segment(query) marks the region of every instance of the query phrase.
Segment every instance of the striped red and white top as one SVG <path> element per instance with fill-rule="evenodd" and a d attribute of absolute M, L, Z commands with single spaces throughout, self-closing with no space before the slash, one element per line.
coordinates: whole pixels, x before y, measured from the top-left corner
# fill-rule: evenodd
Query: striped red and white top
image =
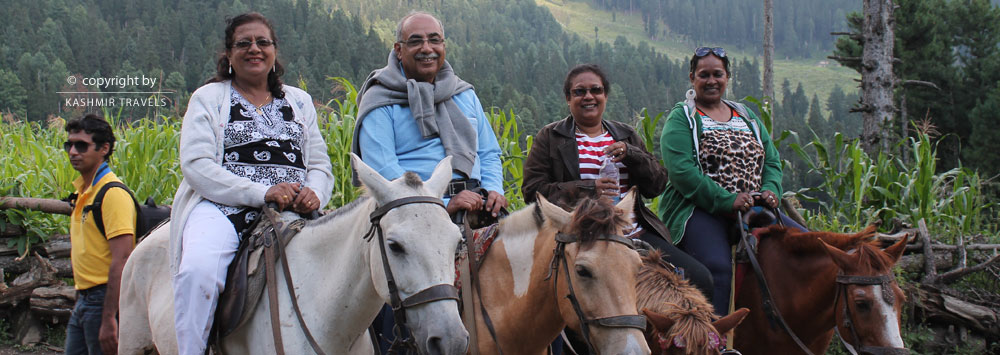
<path fill-rule="evenodd" d="M 580 180 L 595 180 L 599 178 L 599 172 L 604 155 L 604 149 L 615 142 L 612 136 L 607 132 L 595 137 L 591 137 L 577 131 L 575 135 L 578 147 Z M 619 189 L 620 197 L 624 198 L 628 191 L 629 181 L 628 168 L 621 162 L 615 163 L 619 170 Z M 628 232 L 624 236 L 629 237 L 638 234 L 641 230 L 635 218 L 633 211 L 630 211 L 629 218 L 632 222 L 632 226 L 626 229 Z"/>

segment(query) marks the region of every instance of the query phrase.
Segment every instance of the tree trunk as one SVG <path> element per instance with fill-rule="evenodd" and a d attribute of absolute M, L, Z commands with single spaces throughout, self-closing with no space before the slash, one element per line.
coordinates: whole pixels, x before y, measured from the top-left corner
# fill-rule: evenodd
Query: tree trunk
<path fill-rule="evenodd" d="M 865 0 L 863 8 L 864 16 L 863 36 L 864 40 L 861 70 L 862 74 L 862 111 L 863 118 L 862 147 L 871 157 L 879 151 L 887 151 L 891 145 L 890 130 L 895 111 L 893 100 L 894 77 L 892 70 L 894 35 L 893 0 Z"/>
<path fill-rule="evenodd" d="M 763 73 L 763 95 L 773 102 L 774 98 L 773 75 L 773 54 L 774 50 L 773 37 L 773 0 L 764 0 L 764 43 L 763 64 L 764 68 Z"/>

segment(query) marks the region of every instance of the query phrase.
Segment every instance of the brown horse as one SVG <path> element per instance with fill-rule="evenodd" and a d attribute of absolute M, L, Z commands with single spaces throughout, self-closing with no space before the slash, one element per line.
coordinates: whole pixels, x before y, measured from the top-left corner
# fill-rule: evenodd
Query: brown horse
<path fill-rule="evenodd" d="M 581 327 L 580 314 L 589 320 L 626 315 L 641 323 L 636 306 L 635 277 L 641 263 L 638 254 L 628 245 L 607 239 L 608 235 L 620 237 L 622 228 L 626 224 L 623 207 L 632 205 L 635 196 L 633 191 L 615 207 L 607 200 L 583 200 L 573 215 L 539 196 L 538 202 L 512 214 L 500 222 L 498 236 L 483 258 L 478 275 L 480 289 L 472 288 L 476 317 L 476 336 L 479 354 L 542 354 L 565 326 L 588 335 L 595 351 L 605 354 L 650 354 L 640 329 L 629 327 L 611 327 L 595 322 L 586 322 L 589 332 Z M 494 327 L 499 348 L 485 323 L 477 295 L 480 291 L 482 302 Z M 579 306 L 579 314 L 572 304 L 567 278 L 570 282 Z M 559 247 L 557 241 L 577 237 L 579 242 L 566 243 Z M 560 249 L 565 258 L 565 263 L 554 257 Z"/>
<path fill-rule="evenodd" d="M 744 308 L 716 321 L 712 306 L 701 292 L 669 268 L 663 261 L 659 252 L 653 251 L 643 258 L 643 264 L 639 271 L 637 287 L 638 308 L 642 309 L 652 327 L 648 328 L 645 333 L 647 342 L 654 354 L 671 355 L 686 355 L 719 354 L 719 349 L 724 343 L 723 335 L 740 323 L 749 311 Z"/>
<path fill-rule="evenodd" d="M 905 249 L 906 239 L 882 250 L 866 240 L 873 236 L 876 227 L 872 226 L 857 234 L 840 234 L 821 232 L 801 232 L 776 225 L 754 232 L 759 236 L 758 259 L 776 306 L 787 323 L 813 354 L 823 354 L 829 345 L 836 327 L 853 352 L 855 348 L 862 353 L 877 352 L 906 353 L 900 334 L 900 311 L 905 297 L 895 281 L 892 268 Z M 745 354 L 799 354 L 804 353 L 779 324 L 770 324 L 762 306 L 762 299 L 753 270 L 744 275 L 736 300 L 737 307 L 751 307 L 750 317 L 737 328 L 735 338 L 736 348 Z"/>

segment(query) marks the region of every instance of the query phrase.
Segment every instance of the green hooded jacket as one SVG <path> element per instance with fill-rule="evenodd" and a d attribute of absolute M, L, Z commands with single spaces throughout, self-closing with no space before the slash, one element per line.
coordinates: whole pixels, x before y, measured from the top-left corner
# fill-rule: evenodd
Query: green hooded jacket
<path fill-rule="evenodd" d="M 696 116 L 692 99 L 687 104 L 683 102 L 677 103 L 669 114 L 660 138 L 661 155 L 668 173 L 668 181 L 658 206 L 658 213 L 670 232 L 674 244 L 679 243 L 683 237 L 687 222 L 696 206 L 712 214 L 732 213 L 732 206 L 737 195 L 727 191 L 702 172 L 698 156 L 698 146 L 701 135 L 702 123 Z M 781 160 L 768 132 L 758 117 L 741 103 L 725 100 L 722 101 L 735 110 L 751 129 L 764 148 L 765 154 L 762 170 L 762 190 L 772 191 L 777 197 L 782 195 L 781 183 L 782 177 Z"/>

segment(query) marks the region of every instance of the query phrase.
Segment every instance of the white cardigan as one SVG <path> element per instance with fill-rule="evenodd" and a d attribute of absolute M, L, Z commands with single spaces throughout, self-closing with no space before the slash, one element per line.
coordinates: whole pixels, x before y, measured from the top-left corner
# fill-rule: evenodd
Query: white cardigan
<path fill-rule="evenodd" d="M 172 275 L 177 274 L 181 257 L 182 245 L 182 232 L 187 218 L 195 206 L 204 199 L 227 205 L 236 206 L 262 207 L 265 203 L 264 198 L 266 192 L 270 187 L 233 174 L 222 166 L 224 151 L 224 129 L 230 118 L 231 81 L 206 84 L 195 91 L 190 98 L 183 120 L 180 139 L 180 165 L 183 176 L 173 200 L 170 225 L 170 250 Z M 317 114 L 310 95 L 301 89 L 284 85 L 285 99 L 289 101 L 295 117 L 301 118 L 305 126 L 303 157 L 306 168 L 305 185 L 313 190 L 323 207 L 330 199 L 334 183 L 327 148 L 317 124 Z"/>

